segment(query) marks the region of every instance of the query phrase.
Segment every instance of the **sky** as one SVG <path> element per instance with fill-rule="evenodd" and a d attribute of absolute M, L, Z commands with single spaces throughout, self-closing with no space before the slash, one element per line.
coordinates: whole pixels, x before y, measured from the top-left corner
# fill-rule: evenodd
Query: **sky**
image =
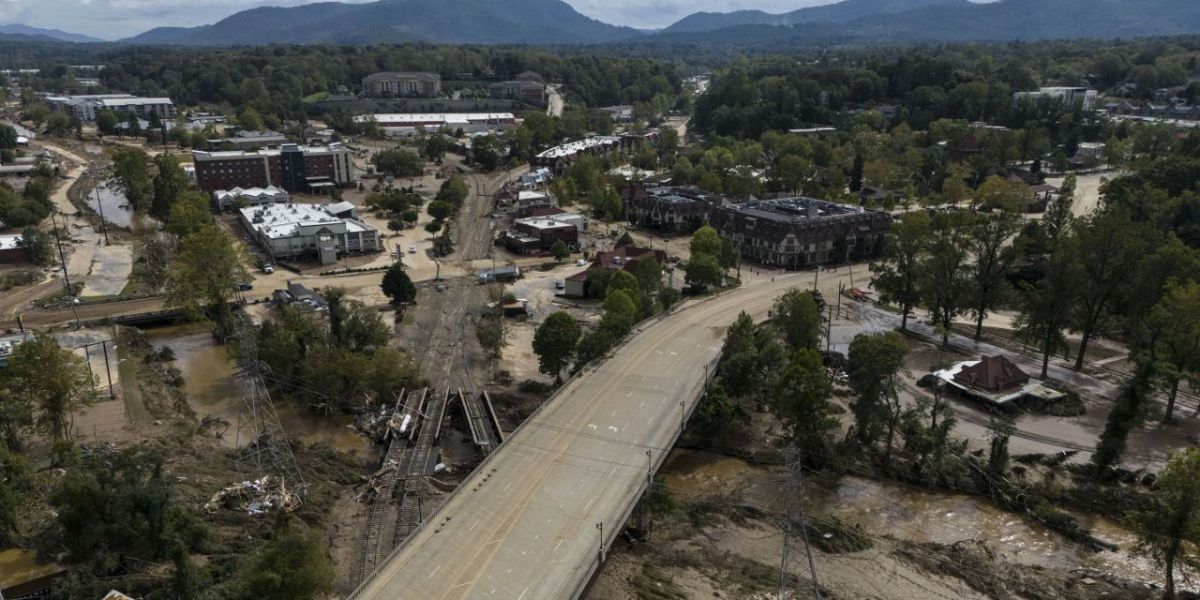
<path fill-rule="evenodd" d="M 0 0 L 0 24 L 17 23 L 90 35 L 104 39 L 118 39 L 131 36 L 158 26 L 194 26 L 212 23 L 236 12 L 258 6 L 291 6 L 309 3 L 313 0 Z M 724 12 L 741 9 L 757 9 L 778 13 L 831 2 L 836 0 L 566 0 L 581 13 L 609 23 L 644 28 L 664 27 L 691 13 L 699 11 Z"/>

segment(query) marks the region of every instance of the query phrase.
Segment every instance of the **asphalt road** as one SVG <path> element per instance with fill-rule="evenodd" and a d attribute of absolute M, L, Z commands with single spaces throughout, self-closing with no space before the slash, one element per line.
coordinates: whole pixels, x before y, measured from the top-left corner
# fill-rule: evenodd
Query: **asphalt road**
<path fill-rule="evenodd" d="M 601 543 L 598 523 L 603 522 L 606 543 L 614 539 L 646 479 L 650 461 L 657 465 L 681 429 L 681 402 L 695 403 L 708 365 L 717 357 L 725 330 L 742 310 L 762 319 L 777 296 L 792 286 L 803 286 L 812 276 L 801 273 L 758 279 L 739 289 L 696 303 L 660 320 L 650 321 L 608 360 L 568 383 L 554 399 L 513 434 L 488 462 L 483 464 L 408 543 L 397 550 L 371 580 L 362 586 L 355 597 L 417 600 L 485 598 L 520 600 L 569 598 L 589 580 Z"/>

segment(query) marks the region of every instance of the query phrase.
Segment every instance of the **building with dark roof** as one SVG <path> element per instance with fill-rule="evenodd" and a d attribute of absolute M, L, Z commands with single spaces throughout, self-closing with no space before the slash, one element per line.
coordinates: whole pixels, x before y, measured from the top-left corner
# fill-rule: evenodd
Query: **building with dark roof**
<path fill-rule="evenodd" d="M 954 380 L 965 387 L 978 389 L 990 392 L 999 392 L 1023 386 L 1031 378 L 1007 358 L 1003 356 L 984 356 L 981 360 L 974 364 L 964 367 L 953 376 Z"/>
<path fill-rule="evenodd" d="M 723 196 L 706 192 L 694 187 L 663 186 L 657 187 L 635 186 L 628 186 L 623 192 L 623 199 L 629 220 L 646 227 L 675 232 L 685 232 L 694 230 L 706 221 L 711 210 L 728 202 Z"/>
<path fill-rule="evenodd" d="M 441 78 L 439 74 L 428 72 L 378 72 L 363 78 L 362 83 L 362 95 L 366 97 L 384 98 L 401 97 L 432 98 L 441 95 Z"/>
<path fill-rule="evenodd" d="M 805 197 L 796 197 L 768 200 L 753 200 L 738 204 L 726 204 L 715 207 L 710 211 L 708 220 L 721 236 L 730 240 L 740 248 L 743 256 L 763 264 L 791 269 L 798 269 L 810 266 L 871 258 L 880 255 L 892 218 L 889 213 Z"/>
<path fill-rule="evenodd" d="M 510 99 L 538 106 L 545 105 L 546 101 L 545 85 L 539 81 L 527 80 L 514 80 L 494 83 L 489 86 L 489 94 L 492 98 L 501 99 Z"/>

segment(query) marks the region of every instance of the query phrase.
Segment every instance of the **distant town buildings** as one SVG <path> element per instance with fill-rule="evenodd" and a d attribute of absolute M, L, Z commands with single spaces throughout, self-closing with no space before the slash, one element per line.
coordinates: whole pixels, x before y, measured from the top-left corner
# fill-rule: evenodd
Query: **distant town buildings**
<path fill-rule="evenodd" d="M 428 72 L 380 72 L 365 77 L 362 81 L 362 95 L 366 97 L 380 98 L 403 97 L 432 98 L 441 95 L 441 78 L 439 74 Z"/>
<path fill-rule="evenodd" d="M 1098 94 L 1096 90 L 1091 90 L 1084 87 L 1043 87 L 1036 91 L 1030 92 L 1016 92 L 1013 99 L 1018 101 L 1028 99 L 1035 101 L 1044 98 L 1055 98 L 1067 105 L 1082 105 L 1083 110 L 1091 110 L 1095 109 Z"/>
<path fill-rule="evenodd" d="M 151 115 L 156 115 L 161 120 L 173 119 L 175 115 L 175 107 L 170 98 L 163 97 L 143 98 L 127 94 L 100 94 L 98 95 L 49 96 L 44 99 L 52 108 L 68 113 L 84 122 L 94 122 L 98 112 L 109 111 L 119 115 L 131 113 L 139 117 L 149 119 Z"/>
<path fill-rule="evenodd" d="M 229 137 L 223 138 L 209 139 L 208 144 L 217 146 L 226 145 L 233 146 L 239 149 L 251 149 L 277 147 L 289 142 L 288 138 L 282 133 L 271 130 L 239 130 Z"/>
<path fill-rule="evenodd" d="M 384 249 L 378 230 L 358 219 L 356 208 L 347 202 L 332 204 L 268 204 L 240 209 L 240 220 L 264 251 L 275 260 L 314 260 L 322 264 L 333 264 L 340 255 L 378 252 Z"/>
<path fill-rule="evenodd" d="M 583 221 L 579 215 L 556 214 L 548 217 L 531 217 L 515 219 L 510 228 L 503 236 L 502 241 L 506 248 L 518 254 L 536 254 L 550 249 L 556 241 L 562 241 L 570 247 L 576 246 Z"/>
<path fill-rule="evenodd" d="M 203 191 L 231 190 L 236 187 L 253 188 L 279 187 L 291 193 L 312 193 L 353 184 L 355 176 L 352 152 L 340 142 L 325 146 L 305 146 L 286 144 L 275 150 L 242 151 L 192 151 L 197 183 Z"/>
<path fill-rule="evenodd" d="M 593 155 L 602 155 L 617 151 L 628 151 L 642 143 L 657 143 L 658 131 L 650 131 L 642 134 L 624 134 L 617 136 L 594 136 L 560 145 L 546 150 L 536 155 L 531 161 L 531 166 L 548 168 L 556 175 L 560 175 L 582 156 Z"/>
<path fill-rule="evenodd" d="M 763 264 L 791 269 L 875 257 L 881 252 L 892 219 L 889 213 L 804 197 L 752 201 L 716 206 L 709 212 L 708 220 L 721 236 L 730 240 L 739 247 L 742 255 Z"/>
<path fill-rule="evenodd" d="M 516 80 L 499 82 L 489 85 L 489 94 L 492 98 L 501 99 L 511 99 L 539 106 L 546 105 L 546 91 L 545 84 L 539 80 Z"/>

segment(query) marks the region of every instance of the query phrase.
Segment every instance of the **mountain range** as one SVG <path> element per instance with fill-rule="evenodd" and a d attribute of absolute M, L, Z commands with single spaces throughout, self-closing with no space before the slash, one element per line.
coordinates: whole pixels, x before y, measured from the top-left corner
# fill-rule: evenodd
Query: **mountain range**
<path fill-rule="evenodd" d="M 777 14 L 748 9 L 725 13 L 697 12 L 657 32 L 608 24 L 585 16 L 561 0 L 378 0 L 366 3 L 322 2 L 286 8 L 264 7 L 242 11 L 207 26 L 156 28 L 121 42 L 139 44 L 206 46 L 323 43 L 341 45 L 417 42 L 460 44 L 670 44 L 806 46 L 843 43 L 865 44 L 940 41 L 986 41 L 1157 36 L 1200 33 L 1200 0 L 1001 0 L 984 4 L 981 0 L 849 0 Z M 54 30 L 12 25 L 0 27 L 0 40 L 91 42 L 98 39 Z"/>
<path fill-rule="evenodd" d="M 47 29 L 18 24 L 0 25 L 0 35 L 7 39 L 33 39 L 41 41 L 49 40 L 80 43 L 101 42 L 101 39 L 81 34 L 65 32 L 57 29 Z"/>
<path fill-rule="evenodd" d="M 602 43 L 642 36 L 642 31 L 611 25 L 586 17 L 561 0 L 380 0 L 363 4 L 325 2 L 289 8 L 264 7 L 243 11 L 211 25 L 192 28 L 157 28 L 126 40 L 133 43 L 202 45 L 269 44 L 276 43 L 327 43 L 347 45 L 420 41 L 442 43 L 516 44 L 543 44 Z"/>

